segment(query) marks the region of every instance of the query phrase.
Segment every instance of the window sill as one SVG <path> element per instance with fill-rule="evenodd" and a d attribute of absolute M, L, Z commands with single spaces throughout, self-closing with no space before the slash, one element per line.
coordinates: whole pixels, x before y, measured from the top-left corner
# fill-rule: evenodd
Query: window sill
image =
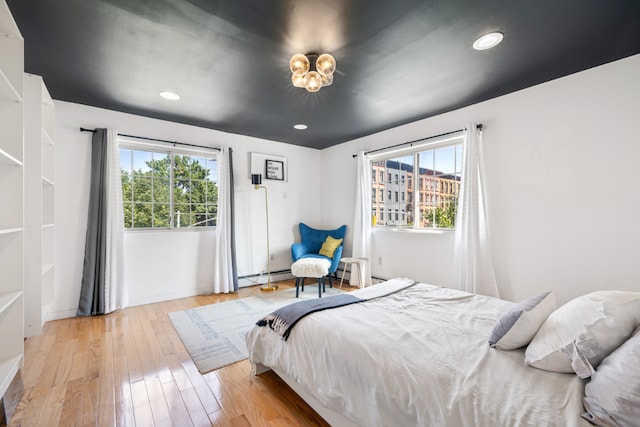
<path fill-rule="evenodd" d="M 168 228 L 125 228 L 125 233 L 132 233 L 136 234 L 147 233 L 161 233 L 186 232 L 211 231 L 215 231 L 216 229 L 215 225 L 210 227 L 190 227 Z"/>
<path fill-rule="evenodd" d="M 429 234 L 453 234 L 455 231 L 455 229 L 431 228 L 414 228 L 394 227 L 390 227 L 372 226 L 372 232 L 379 232 L 406 233 Z"/>

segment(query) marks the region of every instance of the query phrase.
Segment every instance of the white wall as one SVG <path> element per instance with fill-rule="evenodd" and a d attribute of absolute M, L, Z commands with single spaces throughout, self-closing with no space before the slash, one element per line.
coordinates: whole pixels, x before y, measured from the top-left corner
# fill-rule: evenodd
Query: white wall
<path fill-rule="evenodd" d="M 240 276 L 258 273 L 266 267 L 263 192 L 253 190 L 249 181 L 249 153 L 253 151 L 288 157 L 289 183 L 269 182 L 272 270 L 290 268 L 290 243 L 298 238 L 296 226 L 300 220 L 320 228 L 348 224 L 345 254 L 351 251 L 355 186 L 355 153 L 458 129 L 471 121 L 484 124 L 490 223 L 497 277 L 502 298 L 518 300 L 547 289 L 554 289 L 560 302 L 590 291 L 600 289 L 640 289 L 640 267 L 634 250 L 640 237 L 640 224 L 635 218 L 640 207 L 640 194 L 633 188 L 640 179 L 640 169 L 635 165 L 640 157 L 640 141 L 634 129 L 640 103 L 640 55 L 626 59 L 442 115 L 375 134 L 319 152 L 305 148 L 57 101 L 56 191 L 57 251 L 55 316 L 75 315 L 81 280 L 90 170 L 89 134 L 79 132 L 79 127 L 114 127 L 123 133 L 215 146 L 228 144 L 235 152 L 238 266 Z M 149 233 L 133 232 L 127 235 L 128 281 L 132 303 L 143 303 L 206 291 L 212 277 L 213 233 L 174 232 Z M 401 276 L 447 286 L 451 270 L 452 233 L 410 233 L 376 230 L 373 236 L 372 271 L 375 276 L 386 278 Z M 178 272 L 174 266 L 179 263 L 186 271 Z"/>
<path fill-rule="evenodd" d="M 560 302 L 590 291 L 601 289 L 640 290 L 640 263 L 637 259 L 637 243 L 640 238 L 640 193 L 636 188 L 640 178 L 640 139 L 637 127 L 640 110 L 640 55 L 628 58 L 452 112 L 399 127 L 333 147 L 322 151 L 322 162 L 346 173 L 327 175 L 322 188 L 325 205 L 329 200 L 342 208 L 325 213 L 325 222 L 346 223 L 352 228 L 355 190 L 355 160 L 352 155 L 361 150 L 369 150 L 462 128 L 470 121 L 483 123 L 490 223 L 498 283 L 502 298 L 519 300 L 547 289 L 555 290 Z M 452 233 L 408 233 L 388 231 L 373 231 L 372 271 L 375 276 L 388 278 L 400 275 L 439 285 L 448 285 L 451 269 Z M 350 254 L 352 235 L 348 232 L 345 251 Z"/>
<path fill-rule="evenodd" d="M 302 221 L 321 226 L 322 214 L 318 192 L 308 190 L 321 188 L 321 156 L 317 150 L 132 115 L 65 102 L 56 101 L 56 237 L 56 293 L 52 316 L 57 318 L 75 315 L 81 285 L 90 173 L 90 133 L 78 131 L 80 127 L 92 129 L 98 127 L 116 128 L 122 133 L 210 146 L 228 146 L 233 147 L 236 201 L 236 224 L 238 263 L 238 275 L 243 276 L 257 274 L 265 270 L 267 262 L 264 205 L 264 192 L 254 190 L 250 183 L 249 172 L 250 152 L 256 152 L 287 157 L 289 182 L 263 181 L 269 191 L 270 237 L 272 260 L 271 271 L 290 269 L 290 245 L 298 236 L 297 223 Z M 127 232 L 125 246 L 127 263 L 126 280 L 132 305 L 202 293 L 210 290 L 213 276 L 214 232 L 190 231 Z"/>

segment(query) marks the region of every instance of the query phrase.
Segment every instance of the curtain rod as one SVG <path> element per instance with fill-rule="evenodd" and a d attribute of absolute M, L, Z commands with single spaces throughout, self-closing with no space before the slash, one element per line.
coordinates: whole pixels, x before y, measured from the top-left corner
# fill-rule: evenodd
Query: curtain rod
<path fill-rule="evenodd" d="M 212 147 L 194 144 L 189 143 L 185 143 L 160 139 L 138 136 L 134 135 L 122 134 L 118 133 L 117 135 L 119 136 L 140 139 L 152 141 L 159 142 L 167 143 L 175 145 L 180 145 L 194 147 L 209 149 L 220 151 L 222 150 L 217 147 Z M 90 132 L 94 133 L 97 131 L 94 129 L 87 129 L 80 126 L 80 132 Z"/>
<path fill-rule="evenodd" d="M 441 137 L 460 132 L 467 130 L 463 128 L 464 129 L 460 129 L 448 132 L 415 140 L 405 142 L 381 148 L 368 151 L 363 154 L 367 155 L 376 152 L 385 150 L 405 145 L 419 142 L 427 140 Z M 481 131 L 483 126 L 482 124 L 477 124 L 477 129 Z M 351 157 L 355 158 L 359 155 L 355 154 Z"/>

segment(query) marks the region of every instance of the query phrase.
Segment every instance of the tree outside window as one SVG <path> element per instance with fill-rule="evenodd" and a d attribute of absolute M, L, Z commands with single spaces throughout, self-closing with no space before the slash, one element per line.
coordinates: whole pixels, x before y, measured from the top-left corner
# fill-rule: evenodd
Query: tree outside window
<path fill-rule="evenodd" d="M 121 148 L 120 152 L 125 228 L 158 228 L 203 227 L 216 225 L 218 191 L 217 182 L 217 164 L 214 157 L 200 157 L 163 152 L 142 150 L 131 148 Z"/>

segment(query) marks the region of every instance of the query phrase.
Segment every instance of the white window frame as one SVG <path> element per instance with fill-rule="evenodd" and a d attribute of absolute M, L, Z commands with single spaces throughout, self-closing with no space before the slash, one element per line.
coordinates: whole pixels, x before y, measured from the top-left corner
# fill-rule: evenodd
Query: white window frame
<path fill-rule="evenodd" d="M 118 139 L 118 148 L 152 152 L 157 153 L 167 153 L 170 157 L 169 191 L 170 215 L 170 223 L 169 227 L 133 227 L 125 228 L 125 232 L 156 232 L 179 231 L 208 231 L 215 230 L 217 226 L 189 226 L 185 227 L 175 226 L 174 221 L 174 164 L 174 156 L 177 155 L 195 157 L 204 157 L 210 159 L 215 159 L 217 164 L 219 150 L 214 148 L 208 149 L 205 147 L 178 147 L 173 144 L 140 140 L 119 136 Z M 219 207 L 219 201 L 216 202 Z M 218 185 L 217 179 L 215 184 Z"/>
<path fill-rule="evenodd" d="M 369 155 L 370 165 L 370 169 L 373 169 L 373 163 L 377 161 L 389 160 L 402 157 L 413 155 L 414 171 L 419 169 L 419 163 L 418 154 L 427 151 L 450 146 L 462 145 L 464 141 L 464 131 L 460 131 L 452 134 L 437 138 L 430 139 L 422 144 L 413 144 L 408 147 L 398 148 L 377 152 Z M 429 182 L 426 178 L 414 173 L 412 180 L 414 196 L 412 201 L 413 207 L 413 226 L 406 226 L 390 224 L 381 225 L 380 221 L 371 229 L 375 230 L 386 230 L 416 232 L 453 232 L 456 228 L 443 228 L 434 226 L 430 227 L 420 227 L 416 212 L 419 216 L 420 206 L 421 184 L 424 182 L 425 187 L 429 187 Z M 425 188 L 433 195 L 438 191 L 435 189 Z M 423 204 L 429 204 L 429 195 L 427 195 Z M 460 174 L 460 179 L 462 179 L 462 171 L 454 171 Z M 391 173 L 387 170 L 384 170 L 387 176 Z M 393 211 L 389 209 L 389 217 Z M 457 159 L 455 159 L 453 164 L 457 164 Z M 455 190 L 459 191 L 459 184 Z"/>

